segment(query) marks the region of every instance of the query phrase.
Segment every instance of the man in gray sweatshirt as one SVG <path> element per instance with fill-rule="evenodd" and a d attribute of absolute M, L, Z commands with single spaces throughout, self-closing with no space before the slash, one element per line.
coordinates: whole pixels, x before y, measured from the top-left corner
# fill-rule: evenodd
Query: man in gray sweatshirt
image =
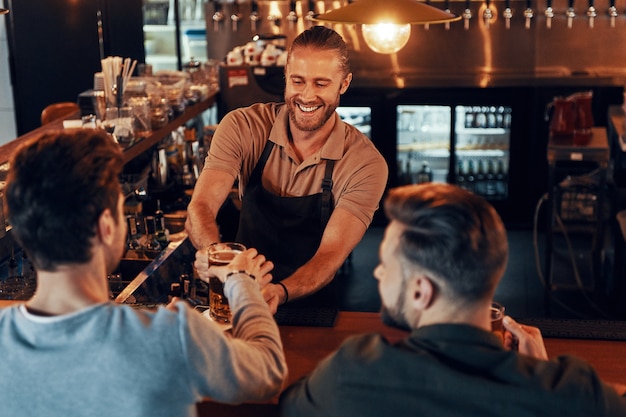
<path fill-rule="evenodd" d="M 142 310 L 110 302 L 107 276 L 119 263 L 126 240 L 126 224 L 123 212 L 124 200 L 118 178 L 124 162 L 119 147 L 106 133 L 93 129 L 46 133 L 21 147 L 12 159 L 5 193 L 13 235 L 30 259 L 37 272 L 37 291 L 30 300 L 0 310 L 0 350 L 3 354 L 0 375 L 0 402 L 3 416 L 196 416 L 196 403 L 204 398 L 231 403 L 266 400 L 280 393 L 287 371 L 281 341 L 276 324 L 260 292 L 260 285 L 271 280 L 269 272 L 274 266 L 253 248 L 241 253 L 226 267 L 213 267 L 211 273 L 223 281 L 233 314 L 231 335 L 184 303 L 175 301 L 155 310 Z"/>

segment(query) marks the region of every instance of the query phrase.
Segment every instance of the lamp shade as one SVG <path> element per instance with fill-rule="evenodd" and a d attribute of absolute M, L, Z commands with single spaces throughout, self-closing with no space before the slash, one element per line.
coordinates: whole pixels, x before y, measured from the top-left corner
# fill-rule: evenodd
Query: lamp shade
<path fill-rule="evenodd" d="M 461 16 L 450 13 L 416 0 L 357 0 L 352 3 L 340 8 L 321 14 L 314 16 L 315 20 L 332 23 L 357 24 L 379 24 L 383 23 L 392 24 L 430 24 L 451 22 L 461 19 Z"/>

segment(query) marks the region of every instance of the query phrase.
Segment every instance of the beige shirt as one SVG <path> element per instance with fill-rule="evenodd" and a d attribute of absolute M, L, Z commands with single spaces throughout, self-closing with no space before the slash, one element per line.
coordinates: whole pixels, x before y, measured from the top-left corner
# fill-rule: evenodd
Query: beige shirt
<path fill-rule="evenodd" d="M 370 140 L 354 127 L 346 123 L 335 113 L 335 126 L 328 140 L 319 151 L 304 161 L 299 161 L 289 141 L 287 108 L 284 104 L 270 103 L 259 103 L 246 108 L 237 109 L 227 114 L 220 123 L 214 135 L 209 154 L 205 162 L 205 169 L 210 168 L 225 171 L 239 178 L 240 196 L 244 190 L 268 139 L 276 144 L 268 160 L 262 176 L 262 183 L 266 189 L 278 195 L 288 197 L 313 195 L 320 192 L 325 166 L 325 159 L 336 160 L 333 175 L 333 194 L 335 205 L 353 214 L 367 226 L 371 223 L 373 215 L 379 204 L 387 182 L 388 170 L 386 162 Z"/>

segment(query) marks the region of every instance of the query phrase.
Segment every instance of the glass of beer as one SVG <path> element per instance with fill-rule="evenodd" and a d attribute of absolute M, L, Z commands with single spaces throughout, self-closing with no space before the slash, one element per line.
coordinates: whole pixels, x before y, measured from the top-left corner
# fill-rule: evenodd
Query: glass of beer
<path fill-rule="evenodd" d="M 504 344 L 504 331 L 503 320 L 505 313 L 505 308 L 500 304 L 496 302 L 492 302 L 490 310 L 491 318 L 491 332 L 498 336 Z"/>
<path fill-rule="evenodd" d="M 212 319 L 218 322 L 225 323 L 229 323 L 231 319 L 231 314 L 228 300 L 224 294 L 223 283 L 216 277 L 209 278 L 209 314 Z M 229 264 L 236 255 L 246 250 L 246 248 L 243 244 L 232 242 L 224 242 L 220 243 L 213 243 L 208 248 L 208 261 L 210 266 L 224 266 Z"/>

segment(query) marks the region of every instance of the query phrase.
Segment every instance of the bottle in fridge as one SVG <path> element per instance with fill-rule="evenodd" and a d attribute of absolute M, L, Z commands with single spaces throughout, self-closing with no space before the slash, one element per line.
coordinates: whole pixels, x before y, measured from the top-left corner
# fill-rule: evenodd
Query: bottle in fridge
<path fill-rule="evenodd" d="M 448 177 L 450 157 L 451 107 L 435 105 L 397 105 L 397 157 L 398 179 L 401 184 L 428 182 L 446 182 Z"/>
<path fill-rule="evenodd" d="M 455 109 L 455 118 L 454 145 L 456 165 L 455 178 L 458 185 L 484 197 L 489 200 L 506 200 L 508 196 L 508 170 L 510 154 L 511 116 L 512 112 L 510 107 L 493 105 L 489 106 L 457 105 Z"/>

